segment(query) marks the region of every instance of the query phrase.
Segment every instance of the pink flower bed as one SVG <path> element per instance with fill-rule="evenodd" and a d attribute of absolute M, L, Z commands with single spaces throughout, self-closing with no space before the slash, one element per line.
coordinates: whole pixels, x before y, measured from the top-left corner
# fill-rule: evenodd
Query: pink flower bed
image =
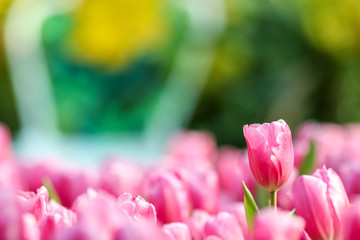
<path fill-rule="evenodd" d="M 170 140 L 162 161 L 152 166 L 142 167 L 123 159 L 112 158 L 93 169 L 68 169 L 65 163 L 47 161 L 30 164 L 18 160 L 12 151 L 10 134 L 5 126 L 0 125 L 0 239 L 8 240 L 69 239 L 94 239 L 143 240 L 147 239 L 182 240 L 234 240 L 249 239 L 260 240 L 325 239 L 360 239 L 360 125 L 341 126 L 332 124 L 304 123 L 293 137 L 285 121 L 280 120 L 271 123 L 246 125 L 243 130 L 247 144 L 247 151 L 228 146 L 217 148 L 214 138 L 208 133 L 188 131 L 176 135 Z M 256 209 L 256 204 L 262 197 L 260 187 L 269 192 L 269 205 Z M 314 150 L 310 170 L 304 173 L 304 167 L 309 161 L 312 145 Z M 254 197 L 255 203 L 249 204 L 249 196 Z M 249 192 L 244 190 L 242 182 L 246 185 Z"/>

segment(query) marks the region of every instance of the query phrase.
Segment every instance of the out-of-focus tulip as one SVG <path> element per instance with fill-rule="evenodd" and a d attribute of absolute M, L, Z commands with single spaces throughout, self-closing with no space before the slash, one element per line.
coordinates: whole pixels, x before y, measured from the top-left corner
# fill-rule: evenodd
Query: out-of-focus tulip
<path fill-rule="evenodd" d="M 22 185 L 21 172 L 17 163 L 11 162 L 1 162 L 0 160 L 0 185 L 9 187 L 13 189 L 20 190 L 22 190 Z"/>
<path fill-rule="evenodd" d="M 355 240 L 359 239 L 360 233 L 360 200 L 358 199 L 355 203 L 350 206 L 342 213 L 342 218 L 343 226 L 340 239 L 343 240 Z"/>
<path fill-rule="evenodd" d="M 215 160 L 216 156 L 216 144 L 213 136 L 208 133 L 203 132 L 189 131 L 185 131 L 187 132 L 182 132 L 174 136 L 170 141 L 167 151 L 171 158 L 176 162 L 180 164 L 188 166 L 192 166 L 206 162 L 211 162 Z"/>
<path fill-rule="evenodd" d="M 243 200 L 244 195 L 243 188 L 242 184 L 238 184 L 244 181 L 249 190 L 253 193 L 255 192 L 255 180 L 250 170 L 247 154 L 235 148 L 225 147 L 220 150 L 218 158 L 216 167 L 219 178 L 220 184 L 222 189 L 231 199 L 236 201 Z"/>
<path fill-rule="evenodd" d="M 127 222 L 129 223 L 123 225 L 119 228 L 116 231 L 113 238 L 111 239 L 118 240 L 146 240 L 150 239 L 163 240 L 170 240 L 161 230 L 158 225 L 151 223 L 147 221 L 140 221 L 138 222 Z"/>
<path fill-rule="evenodd" d="M 261 210 L 255 218 L 254 223 L 254 240 L 300 240 L 305 226 L 305 222 L 302 218 L 292 215 L 287 212 L 270 208 Z"/>
<path fill-rule="evenodd" d="M 234 203 L 227 204 L 223 210 L 228 212 L 234 215 L 236 218 L 240 227 L 241 227 L 244 237 L 244 239 L 252 239 L 252 235 L 248 227 L 247 221 L 246 219 L 245 208 L 243 202 L 232 202 Z"/>
<path fill-rule="evenodd" d="M 193 168 L 181 169 L 179 172 L 184 182 L 187 186 L 192 206 L 195 209 L 201 209 L 206 211 L 211 214 L 217 213 L 219 209 L 220 203 L 219 195 L 220 191 L 218 176 L 214 170 L 208 165 L 198 166 Z"/>
<path fill-rule="evenodd" d="M 183 223 L 173 222 L 175 223 L 171 223 L 163 225 L 162 230 L 162 231 L 167 238 L 169 240 L 191 240 L 191 237 L 189 229 L 187 225 Z"/>
<path fill-rule="evenodd" d="M 111 239 L 117 229 L 123 224 L 127 222 L 132 220 L 129 216 L 118 209 L 115 204 L 116 200 L 112 195 L 102 192 L 97 192 L 92 189 L 88 189 L 86 193 L 79 196 L 75 201 L 73 205 L 72 210 L 76 213 L 77 219 L 77 223 L 75 228 L 79 228 L 71 234 L 78 234 L 82 232 L 87 231 L 87 229 L 96 235 L 98 239 Z"/>
<path fill-rule="evenodd" d="M 206 237 L 213 236 L 211 235 L 216 236 L 222 239 L 233 240 L 243 240 L 244 236 L 240 226 L 239 225 L 236 219 L 232 214 L 225 212 L 219 212 L 216 216 L 209 219 L 205 225 L 204 230 L 204 236 Z"/>
<path fill-rule="evenodd" d="M 116 205 L 119 210 L 127 215 L 132 218 L 141 220 L 145 219 L 150 222 L 156 223 L 156 214 L 154 206 L 148 202 L 140 196 L 134 198 L 131 194 L 127 193 L 123 193 L 117 200 Z"/>
<path fill-rule="evenodd" d="M 203 238 L 204 232 L 204 228 L 206 223 L 210 218 L 211 217 L 206 211 L 200 210 L 194 210 L 191 217 L 186 223 L 189 228 L 192 238 L 192 239 L 197 240 L 202 240 Z"/>
<path fill-rule="evenodd" d="M 76 222 L 76 216 L 74 212 L 64 207 L 52 200 L 47 203 L 46 214 L 42 218 L 39 223 L 39 227 L 41 234 L 42 239 L 57 239 L 58 235 L 67 229 L 74 226 Z"/>
<path fill-rule="evenodd" d="M 0 124 L 0 162 L 2 162 L 11 161 L 13 157 L 12 150 L 11 141 L 11 137 L 10 132 L 6 126 L 2 124 Z"/>
<path fill-rule="evenodd" d="M 346 159 L 350 158 L 351 154 L 347 147 L 347 140 L 349 136 L 345 128 L 339 125 L 327 123 L 325 124 L 321 124 L 314 122 L 306 122 L 299 127 L 294 141 L 294 145 L 295 165 L 300 168 L 302 164 L 304 159 L 308 153 L 310 147 L 310 143 L 313 142 L 315 145 L 315 160 L 314 167 L 318 168 L 324 165 L 331 167 L 337 170 L 337 167 Z"/>
<path fill-rule="evenodd" d="M 24 188 L 25 191 L 29 191 L 36 192 L 38 188 L 39 188 L 43 185 L 43 181 L 46 179 L 50 179 L 53 175 L 61 169 L 60 161 L 59 161 L 55 159 L 50 159 L 52 160 L 46 160 L 39 162 L 34 163 L 33 160 L 28 161 L 30 162 L 25 162 L 21 165 L 19 167 L 19 171 L 21 171 L 21 176 L 22 184 Z"/>
<path fill-rule="evenodd" d="M 294 209 L 293 203 L 291 198 L 289 195 L 290 192 L 292 188 L 294 181 L 297 179 L 298 175 L 298 170 L 294 168 L 288 180 L 284 186 L 278 191 L 278 197 L 277 195 L 278 200 L 277 201 L 279 207 L 285 210 L 289 210 L 290 211 Z"/>
<path fill-rule="evenodd" d="M 148 174 L 148 177 L 145 178 L 144 189 L 143 193 L 147 200 L 154 205 L 157 214 L 157 218 L 163 223 L 177 222 L 181 222 L 185 220 L 189 217 L 190 211 L 190 199 L 187 187 L 180 175 L 180 174 L 175 171 L 165 169 L 160 170 L 156 170 Z"/>
<path fill-rule="evenodd" d="M 22 216 L 22 222 L 23 230 L 22 235 L 23 235 L 21 239 L 24 240 L 40 240 L 41 238 L 40 233 L 37 222 L 36 218 L 32 214 L 28 213 L 24 213 Z"/>
<path fill-rule="evenodd" d="M 245 125 L 243 129 L 245 138 L 247 143 L 248 154 L 249 158 L 250 168 L 256 180 L 259 184 L 270 192 L 276 191 L 282 187 L 285 184 L 289 177 L 293 168 L 294 162 L 294 155 L 290 129 L 284 120 L 280 120 L 270 123 Z"/>
<path fill-rule="evenodd" d="M 21 210 L 12 189 L 10 189 L 0 186 L 0 239 L 8 240 L 12 240 L 12 239 L 16 240 L 21 239 L 21 234 L 22 228 Z"/>
<path fill-rule="evenodd" d="M 349 162 L 340 167 L 339 172 L 338 172 L 341 179 L 344 185 L 346 191 L 350 199 L 351 201 L 353 197 L 357 197 L 358 194 L 360 194 L 360 184 L 359 180 L 360 176 L 360 162 L 358 161 L 352 161 L 354 162 Z"/>
<path fill-rule="evenodd" d="M 55 189 L 60 199 L 62 204 L 66 207 L 70 208 L 77 197 L 82 194 L 86 192 L 88 188 L 92 188 L 96 189 L 98 185 L 98 175 L 90 171 L 66 170 L 59 170 L 53 174 L 50 178 Z"/>
<path fill-rule="evenodd" d="M 140 194 L 141 183 L 142 179 L 142 173 L 138 167 L 134 165 L 129 162 L 118 160 L 111 160 L 105 162 L 102 166 L 100 172 L 100 188 L 105 190 L 117 197 L 126 192 L 131 194 L 136 195 Z"/>
<path fill-rule="evenodd" d="M 46 213 L 47 204 L 49 199 L 49 194 L 47 190 L 43 185 L 42 187 L 37 190 L 37 193 L 31 192 L 24 192 L 20 191 L 17 195 L 18 200 L 23 210 L 33 214 L 36 217 L 37 221 L 41 220 L 41 219 Z"/>
<path fill-rule="evenodd" d="M 341 212 L 348 207 L 349 203 L 344 187 L 338 175 L 331 169 L 326 169 L 324 166 L 322 169 L 318 169 L 312 176 L 305 175 L 298 178 L 294 183 L 292 190 L 292 198 L 297 214 L 305 219 L 306 223 L 306 231 L 313 240 L 324 239 L 333 239 L 339 236 L 341 228 Z"/>

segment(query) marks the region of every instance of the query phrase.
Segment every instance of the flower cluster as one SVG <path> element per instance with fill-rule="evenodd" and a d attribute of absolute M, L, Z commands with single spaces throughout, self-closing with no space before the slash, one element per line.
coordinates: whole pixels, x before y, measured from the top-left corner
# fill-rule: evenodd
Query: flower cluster
<path fill-rule="evenodd" d="M 303 123 L 293 141 L 290 130 L 285 121 L 279 120 L 271 123 L 246 125 L 243 130 L 247 145 L 247 151 L 229 147 L 217 148 L 214 138 L 208 133 L 187 131 L 177 134 L 170 141 L 161 161 L 151 166 L 139 166 L 130 161 L 114 157 L 104 161 L 93 169 L 68 168 L 63 162 L 41 161 L 30 163 L 19 161 L 12 151 L 10 134 L 5 126 L 0 125 L 0 239 L 8 240 L 73 239 L 93 239 L 144 240 L 148 239 L 173 240 L 231 240 L 252 239 L 256 240 L 337 239 L 357 239 L 360 233 L 360 187 L 358 179 L 360 175 L 360 125 L 341 126 L 329 124 Z M 261 188 L 266 189 L 270 194 L 271 207 L 254 208 L 254 214 L 250 214 L 248 198 L 254 197 L 254 205 L 262 199 Z M 243 188 L 242 181 L 248 187 Z"/>

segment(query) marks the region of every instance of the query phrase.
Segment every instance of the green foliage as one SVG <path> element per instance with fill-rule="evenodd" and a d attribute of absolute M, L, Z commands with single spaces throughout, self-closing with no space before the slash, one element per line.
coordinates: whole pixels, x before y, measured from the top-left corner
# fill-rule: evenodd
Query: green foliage
<path fill-rule="evenodd" d="M 253 228 L 253 223 L 255 215 L 258 213 L 258 208 L 254 199 L 251 193 L 247 187 L 246 186 L 244 181 L 242 181 L 243 185 L 244 193 L 244 204 L 246 216 L 247 223 L 250 230 L 251 232 Z"/>
<path fill-rule="evenodd" d="M 49 195 L 49 199 L 51 199 L 55 201 L 60 204 L 61 204 L 61 201 L 51 181 L 49 178 L 46 178 L 42 179 L 42 181 L 43 185 L 47 188 Z"/>
<path fill-rule="evenodd" d="M 302 165 L 299 171 L 299 175 L 311 174 L 313 170 L 314 166 L 315 156 L 315 143 L 311 141 L 308 153 L 304 160 Z"/>

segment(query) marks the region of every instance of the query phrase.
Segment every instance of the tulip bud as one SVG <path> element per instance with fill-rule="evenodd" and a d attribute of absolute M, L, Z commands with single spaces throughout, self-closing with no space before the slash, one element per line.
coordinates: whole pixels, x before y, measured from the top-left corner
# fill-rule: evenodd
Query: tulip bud
<path fill-rule="evenodd" d="M 255 219 L 254 224 L 254 240 L 300 240 L 304 229 L 305 223 L 303 219 L 299 217 L 292 215 L 287 212 L 279 210 L 275 211 L 274 209 L 264 209 L 259 212 Z"/>
<path fill-rule="evenodd" d="M 331 169 L 326 169 L 324 166 L 322 169 L 318 169 L 312 176 L 305 175 L 298 178 L 295 182 L 292 189 L 292 198 L 297 214 L 305 219 L 306 223 L 306 232 L 309 234 L 310 238 L 315 240 L 320 239 L 333 239 L 338 236 L 342 226 L 340 216 L 341 212 L 346 209 L 349 204 L 348 198 L 343 185 L 338 175 Z"/>
<path fill-rule="evenodd" d="M 259 184 L 270 192 L 274 192 L 280 189 L 287 181 L 292 171 L 294 163 L 294 157 L 292 141 L 290 128 L 289 127 L 284 120 L 279 120 L 271 123 L 245 125 L 243 129 L 244 134 L 247 144 L 250 168 L 256 180 Z"/>

